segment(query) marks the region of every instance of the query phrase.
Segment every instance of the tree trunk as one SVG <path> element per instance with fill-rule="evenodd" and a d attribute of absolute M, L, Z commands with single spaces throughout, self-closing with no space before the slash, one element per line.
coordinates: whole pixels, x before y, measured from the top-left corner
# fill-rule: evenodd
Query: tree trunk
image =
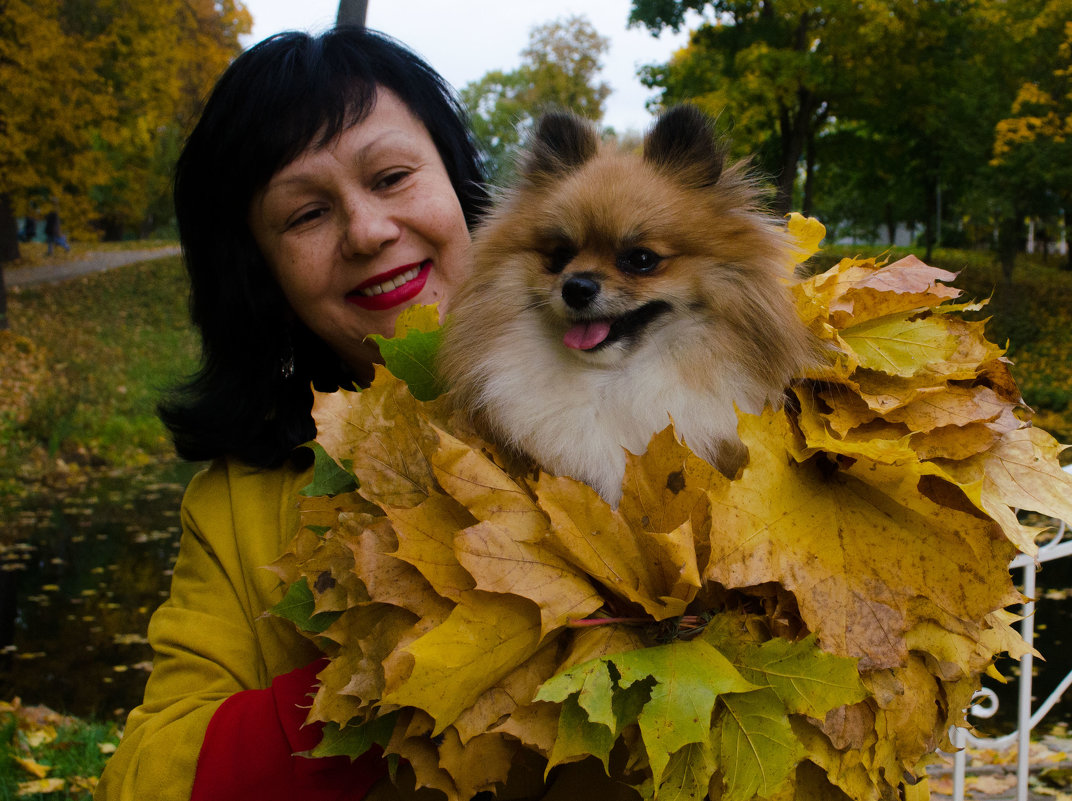
<path fill-rule="evenodd" d="M 1067 270 L 1072 270 L 1072 199 L 1065 202 L 1064 215 L 1064 238 L 1066 250 L 1065 251 L 1065 260 L 1062 269 Z"/>
<path fill-rule="evenodd" d="M 814 174 L 814 153 L 815 133 L 814 128 L 809 131 L 805 152 L 805 175 L 802 208 L 801 211 L 803 215 L 810 217 L 812 212 L 813 202 Z"/>
<path fill-rule="evenodd" d="M 803 111 L 798 111 L 795 119 L 788 109 L 783 109 L 781 116 L 781 169 L 776 184 L 776 193 L 772 210 L 779 215 L 784 215 L 792 211 L 793 192 L 798 164 L 803 156 L 808 135 L 810 115 Z"/>
<path fill-rule="evenodd" d="M 924 236 L 925 252 L 924 261 L 930 264 L 935 242 L 935 219 L 937 212 L 937 204 L 935 191 L 936 183 L 931 180 L 926 180 L 924 187 L 925 200 L 924 205 Z"/>
<path fill-rule="evenodd" d="M 1021 249 L 1023 237 L 1023 216 L 1014 209 L 1013 213 L 999 221 L 997 247 L 999 260 L 1006 283 L 1011 284 L 1017 254 Z"/>
<path fill-rule="evenodd" d="M 365 27 L 367 14 L 367 0 L 340 0 L 337 16 L 336 26 L 350 26 Z"/>
<path fill-rule="evenodd" d="M 10 201 L 10 196 L 6 194 L 0 194 L 0 330 L 6 330 L 10 327 L 7 312 L 7 293 L 3 273 L 3 267 L 6 262 L 14 261 L 20 257 L 17 224 Z"/>

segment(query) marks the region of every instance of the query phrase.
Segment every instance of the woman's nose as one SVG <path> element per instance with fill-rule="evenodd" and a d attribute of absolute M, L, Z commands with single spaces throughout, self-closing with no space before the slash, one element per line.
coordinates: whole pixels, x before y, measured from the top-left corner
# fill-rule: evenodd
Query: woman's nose
<path fill-rule="evenodd" d="M 346 214 L 343 248 L 347 255 L 374 255 L 400 236 L 401 227 L 389 210 L 382 205 L 374 202 L 349 203 Z"/>

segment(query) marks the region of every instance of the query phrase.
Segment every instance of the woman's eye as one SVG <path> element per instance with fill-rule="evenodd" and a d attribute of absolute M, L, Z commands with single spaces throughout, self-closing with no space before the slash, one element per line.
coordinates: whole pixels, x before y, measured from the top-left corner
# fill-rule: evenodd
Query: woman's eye
<path fill-rule="evenodd" d="M 295 216 L 289 220 L 286 227 L 289 229 L 294 228 L 313 221 L 325 213 L 326 209 L 318 207 L 306 210 Z"/>
<path fill-rule="evenodd" d="M 563 245 L 556 248 L 550 253 L 547 268 L 553 274 L 561 273 L 565 268 L 576 256 L 576 252 L 573 248 Z"/>
<path fill-rule="evenodd" d="M 379 179 L 377 183 L 377 188 L 389 188 L 395 185 L 407 177 L 411 173 L 406 170 L 396 170 L 388 173 Z"/>
<path fill-rule="evenodd" d="M 626 273 L 643 274 L 652 272 L 663 258 L 648 248 L 639 247 L 626 250 L 619 254 L 616 261 L 618 269 Z"/>

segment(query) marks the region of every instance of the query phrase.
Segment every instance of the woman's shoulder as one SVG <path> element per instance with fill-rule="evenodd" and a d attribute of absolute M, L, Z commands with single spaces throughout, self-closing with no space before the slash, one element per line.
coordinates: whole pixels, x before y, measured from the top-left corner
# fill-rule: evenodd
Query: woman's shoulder
<path fill-rule="evenodd" d="M 239 495 L 267 493 L 276 496 L 284 493 L 288 496 L 298 491 L 310 482 L 312 475 L 311 468 L 295 460 L 290 460 L 279 466 L 266 468 L 253 466 L 232 457 L 222 457 L 212 461 L 192 478 L 186 490 L 186 499 L 202 497 L 219 500 Z"/>
<path fill-rule="evenodd" d="M 312 469 L 290 462 L 271 468 L 254 467 L 232 458 L 222 458 L 213 461 L 190 481 L 183 499 L 183 514 L 191 526 L 209 538 L 222 533 L 242 540 L 248 532 L 259 532 L 258 539 L 264 539 L 266 529 L 277 531 L 284 542 L 297 531 L 299 493 L 312 479 Z"/>

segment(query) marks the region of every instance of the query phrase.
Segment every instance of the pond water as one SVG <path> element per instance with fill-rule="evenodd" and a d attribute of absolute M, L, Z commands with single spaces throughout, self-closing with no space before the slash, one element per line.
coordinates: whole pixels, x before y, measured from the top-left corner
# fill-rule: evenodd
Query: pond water
<path fill-rule="evenodd" d="M 149 616 L 166 596 L 180 535 L 179 509 L 182 492 L 199 465 L 170 463 L 131 473 L 122 472 L 97 476 L 84 485 L 24 500 L 6 527 L 0 557 L 0 700 L 19 696 L 25 704 L 44 704 L 65 713 L 105 720 L 121 720 L 139 702 L 151 664 L 151 652 L 145 637 Z"/>
<path fill-rule="evenodd" d="M 25 704 L 44 704 L 67 714 L 120 721 L 140 700 L 151 665 L 151 653 L 145 638 L 149 616 L 166 596 L 180 533 L 179 509 L 182 492 L 199 465 L 169 463 L 132 473 L 105 474 L 71 491 L 28 499 L 15 514 L 0 546 L 0 701 L 19 696 Z M 1036 645 L 1048 661 L 1036 661 L 1035 697 L 1044 700 L 1072 666 L 1072 558 L 1046 563 L 1036 579 L 1040 598 L 1036 619 Z M 1002 734 L 1015 729 L 1016 683 L 1001 686 L 987 679 L 1000 698 L 999 714 L 987 721 L 976 721 L 983 733 Z M 1060 722 L 1072 725 L 1072 691 L 1047 716 L 1040 728 L 1047 731 Z M 1015 676 L 1016 665 L 1007 658 L 998 666 L 1006 676 Z"/>

